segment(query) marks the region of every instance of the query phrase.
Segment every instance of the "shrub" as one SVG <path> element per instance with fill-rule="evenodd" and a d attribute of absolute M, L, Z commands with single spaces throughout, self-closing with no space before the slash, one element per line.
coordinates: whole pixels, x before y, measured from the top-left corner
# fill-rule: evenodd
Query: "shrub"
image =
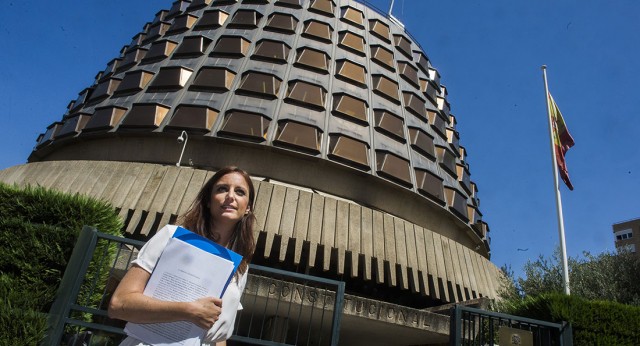
<path fill-rule="evenodd" d="M 640 307 L 605 301 L 588 300 L 578 297 L 555 293 L 549 293 L 533 297 L 527 297 L 518 304 L 512 304 L 510 314 L 554 322 L 568 321 L 572 324 L 574 345 L 640 345 Z"/>
<path fill-rule="evenodd" d="M 0 258 L 0 332 L 0 342 L 7 345 L 18 344 L 36 344 L 44 337 L 46 330 L 46 319 L 79 232 L 84 225 L 90 225 L 105 233 L 121 235 L 122 223 L 113 208 L 104 202 L 80 195 L 70 195 L 38 187 L 21 188 L 0 183 L 0 250 L 3 254 Z M 95 263 L 89 268 L 89 272 L 97 270 Z"/>

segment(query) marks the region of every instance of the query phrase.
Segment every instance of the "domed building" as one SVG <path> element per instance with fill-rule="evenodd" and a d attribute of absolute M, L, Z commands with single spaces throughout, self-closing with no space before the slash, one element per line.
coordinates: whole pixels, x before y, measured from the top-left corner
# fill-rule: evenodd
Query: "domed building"
<path fill-rule="evenodd" d="M 9 183 L 36 184 L 66 192 L 86 194 L 108 201 L 121 212 L 127 237 L 144 240 L 185 211 L 206 179 L 221 167 L 234 164 L 253 174 L 257 190 L 256 211 L 258 220 L 256 264 L 345 282 L 346 290 L 340 336 L 341 345 L 396 345 L 438 344 L 447 341 L 448 317 L 429 312 L 446 304 L 497 297 L 500 272 L 490 261 L 489 229 L 480 212 L 476 184 L 471 181 L 466 149 L 460 145 L 455 119 L 438 73 L 419 44 L 396 19 L 362 3 L 348 0 L 188 0 L 174 2 L 171 9 L 159 11 L 101 72 L 40 135 L 27 163 L 0 171 L 0 180 Z"/>

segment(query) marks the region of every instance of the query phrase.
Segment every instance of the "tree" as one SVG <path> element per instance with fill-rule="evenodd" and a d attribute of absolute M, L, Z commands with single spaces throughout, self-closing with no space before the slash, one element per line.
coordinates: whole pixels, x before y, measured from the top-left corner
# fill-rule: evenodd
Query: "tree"
<path fill-rule="evenodd" d="M 640 281 L 638 277 L 640 270 L 640 259 L 629 252 L 623 251 L 618 253 L 604 252 L 598 255 L 593 255 L 588 252 L 584 252 L 582 257 L 572 257 L 568 258 L 570 286 L 571 294 L 590 300 L 606 300 L 620 303 L 640 306 Z M 536 296 L 543 293 L 556 292 L 564 292 L 562 273 L 562 267 L 558 250 L 550 258 L 540 257 L 534 261 L 528 261 L 524 267 L 525 277 L 515 278 L 509 267 L 502 268 L 506 278 L 506 282 L 500 295 L 507 305 L 509 301 L 517 300 L 527 296 Z"/>

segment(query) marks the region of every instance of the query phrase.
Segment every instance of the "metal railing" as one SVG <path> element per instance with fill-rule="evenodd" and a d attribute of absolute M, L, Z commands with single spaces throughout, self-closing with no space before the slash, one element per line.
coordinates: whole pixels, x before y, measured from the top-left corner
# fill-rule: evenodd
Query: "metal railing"
<path fill-rule="evenodd" d="M 251 265 L 248 280 L 241 301 L 243 309 L 238 312 L 232 340 L 243 344 L 266 345 L 337 345 L 344 298 L 344 282 L 332 280 L 260 266 Z M 135 257 L 143 242 L 104 234 L 86 226 L 80 233 L 49 315 L 49 328 L 45 345 L 118 345 L 125 336 L 123 329 L 125 322 L 108 318 L 106 311 L 111 294 Z"/>
<path fill-rule="evenodd" d="M 572 329 L 568 323 L 554 323 L 473 308 L 457 305 L 451 308 L 450 341 L 450 346 L 469 345 L 508 345 L 537 346 L 572 346 Z"/>
<path fill-rule="evenodd" d="M 337 345 L 344 298 L 344 282 L 331 280 L 261 266 L 251 265 L 250 270 L 250 276 L 242 298 L 243 310 L 239 311 L 236 320 L 236 325 L 232 339 L 250 343 L 256 340 L 262 340 L 261 345 Z"/>

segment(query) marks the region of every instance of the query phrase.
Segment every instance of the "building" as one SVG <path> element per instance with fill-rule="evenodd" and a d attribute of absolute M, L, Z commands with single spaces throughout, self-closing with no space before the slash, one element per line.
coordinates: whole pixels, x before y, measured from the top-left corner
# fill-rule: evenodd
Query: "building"
<path fill-rule="evenodd" d="M 630 220 L 619 222 L 612 225 L 614 236 L 614 243 L 617 250 L 623 249 L 629 251 L 633 253 L 639 257 L 637 249 L 640 249 L 640 240 L 638 235 L 640 234 L 640 218 Z"/>
<path fill-rule="evenodd" d="M 143 240 L 184 212 L 206 178 L 219 168 L 233 163 L 254 174 L 257 188 L 258 246 L 254 259 L 257 264 L 344 281 L 348 297 L 339 339 L 349 345 L 409 345 L 442 343 L 448 339 L 448 321 L 429 311 L 450 304 L 497 297 L 500 271 L 490 260 L 489 229 L 479 209 L 478 188 L 471 180 L 466 150 L 459 142 L 460 138 L 440 75 L 420 46 L 397 20 L 359 2 L 346 0 L 179 0 L 168 10 L 161 10 L 97 75 L 95 79 L 39 137 L 27 163 L 0 171 L 0 181 L 21 184 L 37 184 L 66 192 L 86 194 L 110 201 L 121 213 L 128 237 Z"/>

